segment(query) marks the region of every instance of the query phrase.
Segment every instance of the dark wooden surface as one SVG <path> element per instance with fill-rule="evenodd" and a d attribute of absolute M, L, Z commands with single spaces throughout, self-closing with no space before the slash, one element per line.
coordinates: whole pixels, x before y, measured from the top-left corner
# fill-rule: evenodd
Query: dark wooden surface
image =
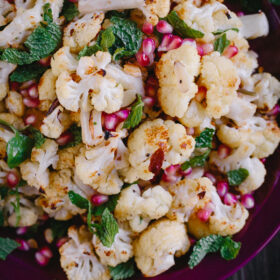
<path fill-rule="evenodd" d="M 280 280 L 280 233 L 278 233 L 272 241 L 252 260 L 244 267 L 234 275 L 227 280 Z"/>

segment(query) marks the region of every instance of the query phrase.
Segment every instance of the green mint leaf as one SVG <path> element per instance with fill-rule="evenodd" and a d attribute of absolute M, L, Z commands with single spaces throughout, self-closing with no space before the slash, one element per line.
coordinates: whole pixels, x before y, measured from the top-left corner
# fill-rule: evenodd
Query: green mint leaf
<path fill-rule="evenodd" d="M 227 236 L 229 237 L 225 237 L 222 245 L 220 251 L 222 258 L 226 259 L 227 260 L 231 260 L 236 258 L 239 252 L 241 247 L 241 243 L 240 242 L 236 242 L 231 239 L 231 237 Z"/>
<path fill-rule="evenodd" d="M 3 212 L 4 211 L 0 210 L 0 227 L 3 227 L 4 223 L 4 217 Z"/>
<path fill-rule="evenodd" d="M 101 42 L 100 44 L 103 51 L 107 51 L 110 47 L 112 47 L 115 42 L 115 37 L 113 32 L 113 28 L 111 26 L 104 31 L 102 32 L 101 37 Z"/>
<path fill-rule="evenodd" d="M 221 247 L 223 243 L 223 237 L 219 235 L 210 235 L 208 236 L 200 239 L 194 246 L 188 264 L 191 269 L 192 269 L 202 261 L 205 256 L 209 253 L 217 252 Z"/>
<path fill-rule="evenodd" d="M 224 34 L 215 40 L 214 45 L 214 50 L 220 52 L 222 54 L 227 47 L 229 46 L 230 42 L 227 38 L 225 32 Z"/>
<path fill-rule="evenodd" d="M 128 51 L 123 48 L 125 47 L 120 48 L 116 49 L 116 50 L 113 55 L 113 60 L 116 61 L 120 60 L 123 57 L 130 57 L 134 55 L 134 52 L 132 51 Z"/>
<path fill-rule="evenodd" d="M 114 217 L 107 208 L 106 208 L 103 213 L 101 219 L 101 223 L 97 225 L 98 224 L 93 224 L 93 226 L 96 230 L 95 233 L 99 238 L 103 245 L 109 248 L 111 247 L 114 241 L 115 237 L 118 232 L 118 225 Z"/>
<path fill-rule="evenodd" d="M 70 198 L 71 203 L 75 205 L 79 208 L 88 210 L 88 209 L 90 202 L 88 200 L 77 193 L 76 193 L 73 191 L 69 191 L 68 194 L 69 200 Z"/>
<path fill-rule="evenodd" d="M 46 68 L 37 63 L 33 63 L 33 64 L 21 66 L 18 66 L 15 71 L 11 74 L 10 79 L 13 82 L 17 82 L 21 83 L 27 81 L 35 79 L 38 79 L 46 70 Z"/>
<path fill-rule="evenodd" d="M 197 30 L 193 29 L 186 24 L 178 15 L 175 11 L 172 11 L 166 18 L 168 22 L 172 25 L 176 33 L 180 36 L 184 38 L 202 38 L 204 35 L 205 34 Z"/>
<path fill-rule="evenodd" d="M 20 244 L 13 240 L 9 238 L 4 238 L 0 237 L 0 260 L 5 260 L 8 255 L 13 251 L 20 246 Z"/>
<path fill-rule="evenodd" d="M 230 30 L 232 30 L 236 32 L 239 32 L 239 29 L 237 28 L 227 28 L 229 29 L 222 30 L 218 29 L 217 31 L 211 33 L 214 35 L 220 35 Z"/>
<path fill-rule="evenodd" d="M 96 216 L 101 216 L 103 213 L 105 209 L 107 209 L 111 212 L 113 212 L 117 204 L 120 194 L 115 194 L 117 195 L 113 195 L 109 196 L 109 200 L 105 203 L 101 205 L 94 208 L 93 211 L 93 215 Z"/>
<path fill-rule="evenodd" d="M 5 199 L 5 198 L 8 194 L 9 188 L 4 186 L 1 186 L 0 189 L 0 197 L 1 199 Z"/>
<path fill-rule="evenodd" d="M 215 130 L 210 128 L 206 128 L 199 136 L 195 138 L 195 148 L 212 148 L 212 144 L 214 133 L 215 135 Z"/>
<path fill-rule="evenodd" d="M 82 139 L 81 128 L 79 127 L 76 124 L 72 125 L 69 129 L 70 133 L 71 132 L 73 136 L 74 137 L 72 141 L 61 147 L 62 149 L 76 146 L 80 144 L 81 142 L 82 144 Z"/>
<path fill-rule="evenodd" d="M 28 185 L 27 184 L 27 182 L 25 180 L 21 179 L 17 186 L 20 187 Z"/>
<path fill-rule="evenodd" d="M 202 167 L 204 166 L 207 159 L 211 151 L 209 150 L 207 151 L 201 155 L 197 156 L 194 157 L 182 164 L 181 167 L 182 170 L 186 170 L 191 167 Z"/>
<path fill-rule="evenodd" d="M 230 186 L 237 186 L 241 184 L 249 175 L 249 174 L 248 170 L 243 168 L 239 168 L 239 169 L 229 171 L 228 173 L 227 171 L 227 175 L 228 181 Z"/>
<path fill-rule="evenodd" d="M 63 6 L 61 14 L 65 17 L 66 21 L 68 21 L 68 22 L 74 19 L 79 13 L 78 9 L 75 4 L 67 0 L 65 0 Z"/>
<path fill-rule="evenodd" d="M 113 16 L 123 18 L 128 18 L 130 15 L 130 10 L 125 10 L 122 12 L 114 10 L 110 11 L 108 11 L 105 16 L 107 17 L 105 18 L 111 18 Z"/>
<path fill-rule="evenodd" d="M 2 54 L 1 56 L 1 60 L 7 61 L 7 62 L 20 65 L 29 64 L 30 64 L 35 61 L 38 60 L 36 56 L 35 60 L 30 53 L 16 49 L 12 48 L 6 48 Z"/>
<path fill-rule="evenodd" d="M 270 0 L 271 3 L 276 5 L 280 5 L 280 0 Z"/>
<path fill-rule="evenodd" d="M 18 190 L 18 186 L 17 186 L 15 191 L 16 199 L 16 203 L 11 202 L 13 203 L 11 203 L 13 207 L 16 214 L 16 227 L 18 226 L 21 218 L 20 211 L 20 196 Z"/>
<path fill-rule="evenodd" d="M 64 221 L 60 221 L 52 219 L 50 222 L 50 227 L 52 231 L 52 235 L 53 239 L 58 239 L 62 237 L 67 236 L 67 233 L 68 229 L 71 225 L 73 221 L 71 220 Z"/>
<path fill-rule="evenodd" d="M 90 56 L 98 52 L 98 51 L 102 51 L 102 48 L 97 44 L 96 44 L 92 46 L 86 46 L 80 51 L 78 55 L 78 59 L 79 59 L 84 56 Z"/>
<path fill-rule="evenodd" d="M 137 100 L 135 104 L 133 105 L 130 113 L 128 117 L 124 123 L 123 128 L 127 128 L 128 129 L 136 127 L 141 121 L 142 117 L 143 110 L 144 104 L 142 100 L 140 95 L 137 95 Z"/>
<path fill-rule="evenodd" d="M 120 53 L 119 52 L 118 59 L 120 59 L 120 55 L 122 55 L 122 57 L 130 57 L 136 54 L 140 48 L 142 43 L 142 36 L 143 34 L 139 28 L 138 28 L 136 23 L 128 19 L 120 17 L 114 16 L 112 16 L 110 20 L 113 24 L 113 33 L 115 37 L 115 41 L 114 45 L 110 50 L 110 54 L 114 54 L 117 49 L 124 48 L 125 52 L 124 51 Z"/>
<path fill-rule="evenodd" d="M 135 263 L 133 258 L 132 258 L 125 263 L 121 263 L 115 267 L 113 267 L 109 266 L 109 268 L 110 274 L 113 280 L 123 280 L 132 277 L 135 273 Z"/>
<path fill-rule="evenodd" d="M 43 11 L 44 11 L 43 17 L 44 21 L 48 22 L 49 23 L 53 22 L 53 20 L 52 11 L 50 7 L 50 3 L 46 3 L 43 7 Z"/>
<path fill-rule="evenodd" d="M 41 146 L 45 143 L 46 139 L 42 133 L 37 129 L 31 126 L 28 129 L 31 133 L 32 138 L 34 142 L 34 146 L 39 149 L 40 147 L 41 149 Z"/>

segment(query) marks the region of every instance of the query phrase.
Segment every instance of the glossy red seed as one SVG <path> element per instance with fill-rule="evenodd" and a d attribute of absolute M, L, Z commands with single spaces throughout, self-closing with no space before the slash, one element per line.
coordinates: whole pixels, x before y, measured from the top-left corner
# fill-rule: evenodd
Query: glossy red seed
<path fill-rule="evenodd" d="M 98 194 L 96 194 L 91 197 L 91 201 L 93 205 L 98 206 L 103 204 L 109 200 L 109 197 L 106 195 Z"/>
<path fill-rule="evenodd" d="M 27 89 L 31 86 L 37 82 L 34 80 L 30 80 L 28 81 L 27 81 L 21 84 L 20 87 L 21 91 L 23 89 Z"/>
<path fill-rule="evenodd" d="M 16 230 L 16 234 L 19 235 L 24 235 L 27 231 L 27 227 L 18 227 Z"/>
<path fill-rule="evenodd" d="M 156 47 L 155 45 L 155 41 L 151 38 L 146 38 L 145 40 L 144 38 L 142 45 L 144 55 L 145 54 L 149 56 L 150 54 L 154 53 Z"/>
<path fill-rule="evenodd" d="M 254 197 L 250 194 L 246 194 L 241 197 L 241 202 L 244 207 L 248 209 L 250 209 L 254 207 L 255 206 L 255 202 Z"/>
<path fill-rule="evenodd" d="M 280 107 L 277 103 L 273 108 L 273 109 L 270 110 L 267 114 L 267 115 L 272 116 L 277 116 L 280 112 Z"/>
<path fill-rule="evenodd" d="M 210 209 L 201 209 L 197 212 L 197 216 L 202 222 L 206 222 L 208 221 L 210 216 L 211 216 L 212 212 Z"/>
<path fill-rule="evenodd" d="M 18 247 L 19 250 L 24 251 L 28 251 L 30 249 L 29 245 L 25 240 L 17 238 L 16 240 L 20 245 L 20 247 Z"/>
<path fill-rule="evenodd" d="M 268 158 L 264 158 L 260 159 L 260 160 L 264 165 L 265 163 L 267 159 Z"/>
<path fill-rule="evenodd" d="M 27 97 L 24 97 L 23 100 L 23 102 L 25 106 L 30 108 L 34 108 L 38 107 L 40 103 L 39 99 Z"/>
<path fill-rule="evenodd" d="M 224 203 L 227 205 L 231 206 L 237 203 L 237 198 L 234 194 L 230 193 L 226 193 L 224 197 Z"/>
<path fill-rule="evenodd" d="M 140 53 L 139 51 L 136 55 L 137 62 L 138 62 L 140 66 L 145 67 L 149 65 L 150 63 L 150 61 L 149 56 L 144 53 L 140 51 Z"/>
<path fill-rule="evenodd" d="M 173 28 L 169 23 L 164 20 L 160 20 L 157 25 L 156 27 L 157 31 L 163 34 L 171 33 L 173 32 Z"/>
<path fill-rule="evenodd" d="M 220 159 L 224 159 L 229 156 L 231 152 L 231 148 L 230 148 L 227 146 L 223 144 L 221 144 L 220 146 L 219 144 L 218 151 L 218 155 Z"/>
<path fill-rule="evenodd" d="M 50 248 L 46 246 L 44 246 L 39 252 L 44 256 L 47 258 L 49 258 L 49 259 L 53 257 L 53 254 Z"/>
<path fill-rule="evenodd" d="M 168 47 L 171 42 L 173 37 L 174 37 L 173 34 L 165 34 L 163 37 L 163 38 L 159 47 L 158 48 L 158 52 L 160 52 L 167 51 L 168 49 Z"/>
<path fill-rule="evenodd" d="M 27 116 L 24 118 L 24 121 L 25 125 L 32 125 L 36 123 L 37 119 L 35 115 L 33 114 L 31 114 Z"/>
<path fill-rule="evenodd" d="M 154 106 L 156 101 L 154 97 L 146 96 L 144 98 L 143 96 L 143 101 L 146 106 L 148 107 L 152 107 Z"/>
<path fill-rule="evenodd" d="M 56 242 L 56 246 L 59 248 L 60 247 L 68 241 L 68 238 L 67 237 L 63 237 L 57 240 L 59 241 Z"/>
<path fill-rule="evenodd" d="M 224 197 L 228 191 L 229 190 L 229 186 L 227 182 L 225 181 L 219 181 L 217 184 L 217 193 L 218 193 L 220 197 Z"/>
<path fill-rule="evenodd" d="M 12 188 L 16 186 L 19 183 L 20 179 L 19 174 L 14 171 L 9 171 L 7 174 L 6 179 L 8 186 Z"/>
<path fill-rule="evenodd" d="M 20 86 L 21 85 L 17 82 L 10 82 L 10 90 L 14 91 L 18 91 L 18 90 Z"/>
<path fill-rule="evenodd" d="M 237 55 L 239 51 L 237 47 L 235 46 L 230 46 L 228 47 L 227 47 L 223 53 L 223 57 L 224 56 L 228 58 L 231 58 Z"/>
<path fill-rule="evenodd" d="M 120 121 L 125 121 L 128 117 L 130 113 L 130 110 L 128 109 L 124 109 L 122 110 L 121 110 L 115 113 L 115 114 L 118 118 Z"/>
<path fill-rule="evenodd" d="M 42 66 L 46 67 L 50 66 L 51 58 L 51 56 L 49 56 L 44 58 L 43 58 L 39 60 L 39 62 Z"/>
<path fill-rule="evenodd" d="M 67 131 L 61 134 L 61 135 L 56 141 L 59 145 L 63 146 L 71 142 L 72 140 L 73 142 L 74 137 L 72 133 L 69 131 Z"/>
<path fill-rule="evenodd" d="M 37 98 L 39 95 L 38 91 L 38 87 L 37 84 L 35 84 L 31 85 L 28 89 L 27 88 L 28 94 L 31 98 Z"/>
<path fill-rule="evenodd" d="M 142 27 L 142 30 L 144 33 L 149 35 L 153 33 L 154 27 L 151 23 L 145 22 Z"/>
<path fill-rule="evenodd" d="M 117 126 L 120 122 L 119 118 L 114 114 L 109 114 L 103 113 L 104 125 L 106 130 L 111 131 L 115 131 Z"/>
<path fill-rule="evenodd" d="M 216 180 L 217 181 L 215 176 L 211 173 L 209 172 L 205 172 L 204 175 L 206 177 L 214 184 L 216 184 Z"/>
<path fill-rule="evenodd" d="M 36 252 L 35 255 L 35 259 L 40 266 L 46 266 L 49 262 L 50 259 L 45 256 L 39 251 L 40 252 Z"/>
<path fill-rule="evenodd" d="M 183 40 L 178 36 L 173 36 L 173 37 L 170 42 L 167 46 L 167 51 L 179 48 L 182 44 Z"/>
<path fill-rule="evenodd" d="M 155 174 L 158 174 L 160 172 L 164 159 L 164 152 L 160 147 L 159 149 L 155 151 L 152 155 L 150 160 L 149 171 Z"/>

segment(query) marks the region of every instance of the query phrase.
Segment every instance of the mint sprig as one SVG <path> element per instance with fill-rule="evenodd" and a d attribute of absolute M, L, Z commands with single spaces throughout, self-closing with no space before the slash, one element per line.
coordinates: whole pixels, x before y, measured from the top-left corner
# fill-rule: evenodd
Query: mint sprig
<path fill-rule="evenodd" d="M 201 155 L 197 156 L 196 156 L 192 158 L 188 161 L 187 161 L 181 165 L 181 168 L 183 171 L 186 170 L 191 167 L 193 168 L 196 167 L 202 167 L 204 166 L 209 155 L 211 151 L 210 149 Z"/>
<path fill-rule="evenodd" d="M 212 148 L 212 143 L 215 132 L 215 130 L 211 128 L 206 128 L 199 136 L 195 138 L 195 148 Z"/>
<path fill-rule="evenodd" d="M 142 117 L 144 104 L 140 95 L 137 95 L 137 100 L 132 107 L 131 111 L 128 117 L 124 123 L 123 128 L 127 128 L 128 129 L 136 127 L 141 121 Z"/>
<path fill-rule="evenodd" d="M 0 260 L 6 260 L 6 257 L 13 251 L 17 248 L 20 247 L 20 244 L 13 240 L 9 238 L 4 238 L 0 237 Z"/>
<path fill-rule="evenodd" d="M 115 194 L 117 195 L 113 195 L 109 196 L 109 200 L 105 203 L 99 206 L 95 207 L 94 207 L 93 211 L 93 215 L 96 216 L 101 216 L 103 213 L 105 209 L 107 209 L 111 212 L 113 212 L 116 207 L 120 194 Z"/>
<path fill-rule="evenodd" d="M 109 266 L 109 268 L 110 274 L 113 280 L 123 280 L 132 277 L 135 273 L 135 263 L 133 258 L 130 259 L 130 260 L 125 263 L 121 263 L 114 267 Z"/>
<path fill-rule="evenodd" d="M 226 32 L 231 30 L 237 32 L 239 32 L 239 29 L 237 28 L 229 28 L 222 30 L 218 29 L 217 31 L 211 33 L 214 35 L 220 35 Z"/>
<path fill-rule="evenodd" d="M 239 168 L 239 169 L 229 171 L 228 173 L 227 171 L 227 175 L 228 181 L 230 186 L 237 186 L 241 184 L 242 182 L 246 180 L 246 179 L 249 175 L 249 171 L 247 169 L 243 168 Z"/>
<path fill-rule="evenodd" d="M 31 136 L 33 140 L 34 144 L 34 145 L 37 149 L 41 148 L 41 146 L 45 143 L 46 139 L 42 133 L 37 129 L 31 126 L 27 129 L 31 132 Z"/>
<path fill-rule="evenodd" d="M 214 50 L 220 52 L 222 54 L 226 48 L 230 45 L 230 41 L 227 38 L 226 33 L 224 33 L 224 34 L 216 39 L 214 43 Z"/>

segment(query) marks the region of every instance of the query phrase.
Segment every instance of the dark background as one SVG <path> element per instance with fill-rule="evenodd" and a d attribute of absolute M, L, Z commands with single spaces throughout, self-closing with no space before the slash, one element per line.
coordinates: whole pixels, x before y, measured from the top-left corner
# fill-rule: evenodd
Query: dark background
<path fill-rule="evenodd" d="M 235 274 L 227 280 L 280 280 L 280 231 L 271 242 L 252 260 L 248 264 Z"/>

